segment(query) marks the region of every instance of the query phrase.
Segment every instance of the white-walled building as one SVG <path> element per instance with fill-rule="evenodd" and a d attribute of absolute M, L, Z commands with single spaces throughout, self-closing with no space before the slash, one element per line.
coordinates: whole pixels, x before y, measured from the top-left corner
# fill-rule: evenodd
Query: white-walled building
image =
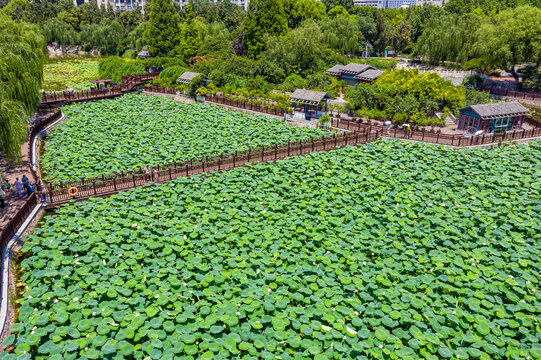
<path fill-rule="evenodd" d="M 96 0 L 98 5 L 100 8 L 104 7 L 107 9 L 112 8 L 117 11 L 134 10 L 138 6 L 144 10 L 144 8 L 148 0 Z M 231 3 L 241 7 L 246 10 L 249 4 L 249 0 L 231 0 Z M 176 4 L 183 8 L 189 4 L 189 0 L 171 0 Z M 87 3 L 91 0 L 73 0 L 74 6 L 79 6 L 85 3 Z M 208 0 L 214 3 L 218 3 L 222 0 Z"/>
<path fill-rule="evenodd" d="M 382 8 L 381 9 L 385 7 L 385 0 L 354 0 L 354 4 L 358 6 L 369 6 L 378 8 Z"/>
<path fill-rule="evenodd" d="M 417 6 L 430 5 L 436 6 L 443 7 L 448 0 L 416 0 L 416 4 Z"/>

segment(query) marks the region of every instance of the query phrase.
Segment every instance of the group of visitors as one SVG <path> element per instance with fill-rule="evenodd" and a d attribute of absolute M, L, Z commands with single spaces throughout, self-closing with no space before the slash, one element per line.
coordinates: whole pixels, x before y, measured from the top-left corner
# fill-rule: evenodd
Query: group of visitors
<path fill-rule="evenodd" d="M 404 132 L 404 138 L 409 138 L 413 137 L 415 129 L 415 122 L 411 123 L 413 124 L 409 124 L 407 123 L 402 125 Z M 387 135 L 391 135 L 391 132 L 392 122 L 388 120 L 385 123 Z"/>
<path fill-rule="evenodd" d="M 21 179 L 17 178 L 14 184 L 16 189 L 18 193 L 19 199 L 25 195 L 30 196 L 35 191 L 35 187 L 30 183 L 29 179 L 25 174 Z M 5 208 L 6 202 L 6 198 L 7 194 L 11 192 L 11 183 L 7 180 L 3 180 L 0 185 L 0 207 L 1 209 Z"/>

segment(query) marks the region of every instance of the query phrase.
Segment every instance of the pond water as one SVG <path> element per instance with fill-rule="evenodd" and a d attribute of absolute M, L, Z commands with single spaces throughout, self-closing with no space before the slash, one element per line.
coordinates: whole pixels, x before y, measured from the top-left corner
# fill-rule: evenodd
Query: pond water
<path fill-rule="evenodd" d="M 62 57 L 49 58 L 44 66 L 44 79 L 43 88 L 46 92 L 53 91 L 62 91 L 71 88 L 78 90 L 85 90 L 90 89 L 92 85 L 89 81 L 99 79 L 98 68 L 98 64 L 104 57 L 100 56 L 84 55 L 67 55 Z"/>

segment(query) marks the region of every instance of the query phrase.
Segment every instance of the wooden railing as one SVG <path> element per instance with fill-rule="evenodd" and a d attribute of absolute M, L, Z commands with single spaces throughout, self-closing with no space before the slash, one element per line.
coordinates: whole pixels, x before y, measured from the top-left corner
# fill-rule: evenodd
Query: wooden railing
<path fill-rule="evenodd" d="M 157 78 L 159 76 L 159 72 L 152 72 L 148 73 L 124 76 L 122 76 L 122 85 L 115 85 L 109 88 L 101 90 L 95 89 L 72 92 L 57 92 L 49 94 L 44 93 L 41 100 L 41 104 L 50 106 L 55 104 L 79 102 L 103 99 L 116 97 L 133 90 L 137 86 L 143 84 L 143 82 Z"/>
<path fill-rule="evenodd" d="M 370 131 L 336 134 L 318 138 L 312 138 L 300 141 L 292 142 L 231 153 L 157 166 L 149 169 L 148 173 L 142 168 L 136 170 L 71 181 L 48 184 L 42 194 L 49 207 L 59 205 L 74 200 L 78 200 L 100 196 L 107 196 L 125 190 L 131 189 L 151 182 L 160 183 L 180 177 L 185 177 L 215 171 L 222 171 L 244 166 L 248 163 L 264 162 L 273 161 L 297 155 L 301 155 L 316 151 L 326 151 L 349 145 L 358 145 L 377 140 L 381 133 L 377 131 Z M 70 196 L 68 189 L 75 186 L 78 191 L 77 196 Z"/>
<path fill-rule="evenodd" d="M 237 99 L 228 99 L 222 96 L 212 95 L 205 96 L 205 100 L 219 104 L 235 107 L 247 110 L 259 112 L 273 115 L 283 117 L 286 112 L 286 110 L 275 107 L 274 104 L 267 102 L 254 103 L 248 101 L 244 102 Z"/>
<path fill-rule="evenodd" d="M 384 126 L 378 125 L 372 125 L 339 119 L 332 119 L 332 126 L 336 128 L 348 130 L 355 132 L 360 131 L 378 131 L 382 136 L 396 138 L 440 144 L 452 146 L 472 146 L 497 143 L 528 138 L 533 138 L 541 136 L 541 126 L 540 122 L 532 118 L 528 118 L 524 121 L 532 125 L 539 124 L 540 126 L 529 130 L 518 130 L 495 134 L 496 133 L 485 134 L 477 136 L 466 137 L 462 135 L 452 135 L 416 130 L 412 134 L 403 130 L 395 128 L 388 132 Z"/>
<path fill-rule="evenodd" d="M 505 87 L 501 87 L 496 85 L 492 86 L 488 86 L 482 84 L 478 86 L 480 90 L 487 91 L 491 94 L 500 96 L 520 99 L 537 101 L 541 101 L 541 91 L 537 91 L 533 90 L 528 91 L 516 89 L 509 89 Z"/>
<path fill-rule="evenodd" d="M 35 191 L 29 197 L 24 204 L 18 211 L 15 215 L 0 232 L 0 248 L 4 249 L 10 237 L 15 234 L 19 228 L 24 222 L 28 216 L 34 208 L 38 203 L 38 195 Z"/>
<path fill-rule="evenodd" d="M 174 88 L 167 88 L 159 86 L 153 86 L 147 85 L 144 87 L 144 91 L 149 92 L 159 93 L 171 95 L 176 95 L 178 91 L 178 89 Z"/>

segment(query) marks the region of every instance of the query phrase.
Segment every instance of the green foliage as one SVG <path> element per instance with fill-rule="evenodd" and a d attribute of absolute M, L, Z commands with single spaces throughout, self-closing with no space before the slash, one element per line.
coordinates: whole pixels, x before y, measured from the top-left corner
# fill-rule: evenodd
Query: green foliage
<path fill-rule="evenodd" d="M 541 64 L 541 9 L 528 6 L 523 6 L 503 11 L 494 17 L 493 21 L 483 24 L 479 30 L 478 41 L 475 47 L 484 64 L 488 67 L 506 69 L 513 74 L 518 83 L 518 75 L 515 70 L 515 66 L 527 62 L 532 62 L 537 65 Z"/>
<path fill-rule="evenodd" d="M 165 78 L 169 79 L 174 83 L 184 72 L 188 71 L 188 67 L 178 66 L 174 66 L 164 69 L 166 70 L 161 71 L 159 77 L 161 78 Z"/>
<path fill-rule="evenodd" d="M 322 2 L 326 7 L 328 12 L 335 8 L 336 7 L 340 6 L 345 9 L 348 13 L 351 13 L 354 9 L 354 1 L 352 0 L 322 0 Z"/>
<path fill-rule="evenodd" d="M 27 119 L 36 108 L 40 100 L 39 90 L 42 86 L 43 74 L 43 64 L 46 52 L 44 39 L 40 34 L 36 26 L 25 23 L 16 23 L 4 15 L 0 15 L 0 150 L 7 161 L 12 162 L 21 160 L 21 146 L 27 136 Z"/>
<path fill-rule="evenodd" d="M 326 7 L 322 2 L 315 0 L 291 0 L 285 1 L 283 3 L 285 14 L 288 21 L 288 25 L 291 30 L 301 25 L 304 21 L 311 20 L 317 21 L 322 19 L 325 15 L 326 11 Z"/>
<path fill-rule="evenodd" d="M 28 350 L 30 359 L 71 357 L 140 359 L 172 357 L 198 359 L 249 357 L 253 359 L 292 359 L 294 353 L 305 359 L 539 359 L 538 331 L 541 306 L 539 287 L 541 213 L 536 210 L 541 195 L 535 170 L 541 168 L 541 147 L 539 143 L 494 149 L 457 150 L 425 144 L 388 141 L 295 157 L 272 164 L 259 164 L 210 175 L 199 175 L 61 207 L 52 214 L 46 214 L 37 229 L 24 240 L 21 282 L 25 283 L 17 320 L 4 344 L 17 343 L 17 351 Z"/>
<path fill-rule="evenodd" d="M 193 17 L 193 13 L 190 4 L 187 8 L 187 17 L 186 22 L 182 25 L 181 29 L 181 33 L 179 45 L 177 53 L 182 54 L 183 60 L 188 61 L 192 57 L 196 56 L 197 52 L 201 45 L 201 42 L 199 32 L 194 23 Z"/>
<path fill-rule="evenodd" d="M 465 89 L 465 106 L 480 104 L 491 103 L 492 101 L 490 97 L 490 93 L 489 92 L 481 91 L 476 90 L 466 86 Z"/>
<path fill-rule="evenodd" d="M 144 63 L 140 60 L 130 60 L 114 56 L 112 56 L 100 61 L 99 66 L 98 65 L 100 79 L 111 79 L 118 84 L 122 82 L 122 76 L 125 75 L 140 74 L 145 72 L 145 67 Z"/>
<path fill-rule="evenodd" d="M 266 46 L 267 50 L 262 54 L 260 58 L 263 64 L 274 64 L 282 70 L 285 75 L 311 73 L 316 69 L 320 69 L 324 67 L 323 59 L 326 55 L 328 51 L 324 43 L 324 37 L 316 23 L 308 22 L 297 28 L 291 31 L 288 35 L 281 37 L 273 37 L 268 40 Z"/>
<path fill-rule="evenodd" d="M 338 15 L 334 18 L 329 16 L 321 21 L 321 30 L 324 35 L 325 41 L 329 47 L 338 51 L 338 52 L 347 54 L 354 53 L 359 50 L 360 41 L 364 39 L 359 31 L 358 24 L 356 18 L 351 16 L 346 13 Z"/>
<path fill-rule="evenodd" d="M 485 14 L 494 14 L 507 9 L 517 7 L 521 5 L 527 5 L 541 7 L 541 0 L 451 0 L 446 3 L 444 9 L 446 12 L 458 14 L 464 14 L 476 12 L 481 12 Z"/>
<path fill-rule="evenodd" d="M 67 180 L 88 177 L 191 159 L 265 146 L 314 137 L 322 136 L 323 132 L 306 128 L 291 127 L 279 120 L 271 120 L 265 117 L 258 117 L 238 112 L 233 112 L 214 106 L 198 104 L 186 104 L 159 97 L 130 94 L 111 100 L 73 104 L 62 108 L 68 119 L 48 136 L 41 162 L 44 179 L 51 181 Z M 194 80 L 192 92 L 196 92 L 200 86 Z"/>
<path fill-rule="evenodd" d="M 148 67 L 161 67 L 164 69 L 166 69 L 170 67 L 187 67 L 186 63 L 183 62 L 182 59 L 174 57 L 156 57 L 152 58 L 149 58 L 142 60 L 145 66 Z"/>
<path fill-rule="evenodd" d="M 261 53 L 265 48 L 265 36 L 282 36 L 288 33 L 288 23 L 283 5 L 283 0 L 254 0 L 249 3 L 247 18 L 245 18 L 243 44 L 246 49 L 247 53 L 250 57 L 255 57 Z"/>
<path fill-rule="evenodd" d="M 179 28 L 180 18 L 172 2 L 168 0 L 149 0 L 146 5 L 148 13 L 148 24 L 145 30 L 144 36 L 146 44 L 149 46 L 149 52 L 155 56 L 174 56 L 176 53 L 176 49 L 179 39 Z"/>
<path fill-rule="evenodd" d="M 390 118 L 396 123 L 401 123 L 413 121 L 419 125 L 437 125 L 442 126 L 443 122 L 434 117 L 438 107 L 438 102 L 442 102 L 443 106 L 447 106 L 454 111 L 463 106 L 466 101 L 466 90 L 462 87 L 454 87 L 451 82 L 445 80 L 437 74 L 429 72 L 421 74 L 416 70 L 394 70 L 379 77 L 374 84 L 358 84 L 353 88 L 347 88 L 346 93 L 346 99 L 353 105 L 354 109 L 358 109 L 361 116 L 383 120 Z"/>
<path fill-rule="evenodd" d="M 428 61 L 434 64 L 444 61 L 451 61 L 457 63 L 464 64 L 475 56 L 474 50 L 474 44 L 479 40 L 484 41 L 487 40 L 479 37 L 478 29 L 484 21 L 483 19 L 472 15 L 461 16 L 451 15 L 444 15 L 432 19 L 426 26 L 416 45 L 415 54 L 425 56 Z"/>

